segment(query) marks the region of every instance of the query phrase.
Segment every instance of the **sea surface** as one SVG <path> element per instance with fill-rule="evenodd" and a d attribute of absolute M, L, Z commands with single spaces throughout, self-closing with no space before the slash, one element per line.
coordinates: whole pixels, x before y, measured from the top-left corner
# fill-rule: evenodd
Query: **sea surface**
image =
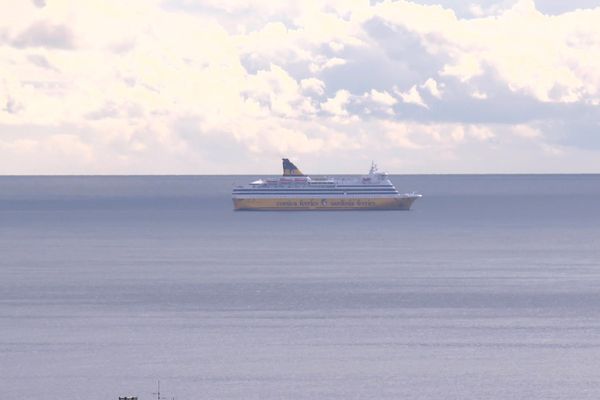
<path fill-rule="evenodd" d="M 391 177 L 400 190 L 421 192 L 424 196 L 408 211 L 233 212 L 230 196 L 232 186 L 254 180 L 255 176 L 0 177 L 0 391 L 5 399 L 63 400 L 68 399 L 105 400 L 136 394 L 140 400 L 154 399 L 158 379 L 163 397 L 173 399 L 600 399 L 600 175 L 425 175 Z"/>

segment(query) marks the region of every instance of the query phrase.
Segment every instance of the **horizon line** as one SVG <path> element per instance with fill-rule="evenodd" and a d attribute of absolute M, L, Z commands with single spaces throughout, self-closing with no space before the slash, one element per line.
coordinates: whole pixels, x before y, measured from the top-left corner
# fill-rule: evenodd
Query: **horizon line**
<path fill-rule="evenodd" d="M 280 174 L 251 173 L 235 174 L 150 174 L 121 174 L 116 174 L 0 174 L 0 178 L 19 177 L 181 177 L 204 176 L 218 177 L 227 176 L 283 176 Z M 463 172 L 455 173 L 388 173 L 387 174 L 393 176 L 516 176 L 534 175 L 541 176 L 564 175 L 600 175 L 600 172 L 501 172 L 479 173 L 467 173 Z M 304 174 L 307 176 L 359 176 L 366 174 L 338 173 L 321 173 L 317 174 Z"/>

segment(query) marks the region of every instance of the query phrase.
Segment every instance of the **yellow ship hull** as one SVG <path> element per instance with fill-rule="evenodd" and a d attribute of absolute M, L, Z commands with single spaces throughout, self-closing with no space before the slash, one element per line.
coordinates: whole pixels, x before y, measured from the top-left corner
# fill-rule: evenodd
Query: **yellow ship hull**
<path fill-rule="evenodd" d="M 234 210 L 280 211 L 323 210 L 408 210 L 412 204 L 420 195 L 408 196 L 384 198 L 321 198 L 317 199 L 303 198 L 233 198 Z"/>

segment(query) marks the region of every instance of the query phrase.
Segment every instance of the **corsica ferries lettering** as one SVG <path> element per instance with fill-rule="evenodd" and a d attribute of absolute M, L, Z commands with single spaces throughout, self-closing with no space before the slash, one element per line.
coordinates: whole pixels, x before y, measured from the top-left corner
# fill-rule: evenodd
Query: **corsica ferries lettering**
<path fill-rule="evenodd" d="M 312 178 L 303 174 L 289 159 L 284 158 L 282 163 L 283 169 L 283 176 L 273 179 L 260 179 L 253 182 L 248 185 L 238 186 L 233 189 L 232 198 L 235 210 L 263 210 L 267 211 L 286 210 L 363 210 L 367 209 L 390 210 L 408 210 L 414 201 L 422 195 L 413 193 L 400 194 L 396 189 L 385 173 L 378 172 L 374 163 L 368 175 L 354 178 Z"/>
<path fill-rule="evenodd" d="M 277 201 L 276 204 L 277 207 L 329 207 L 333 208 L 340 207 L 374 207 L 378 204 L 374 201 L 364 201 L 342 200 L 324 200 L 319 201 L 313 200 L 285 201 Z"/>

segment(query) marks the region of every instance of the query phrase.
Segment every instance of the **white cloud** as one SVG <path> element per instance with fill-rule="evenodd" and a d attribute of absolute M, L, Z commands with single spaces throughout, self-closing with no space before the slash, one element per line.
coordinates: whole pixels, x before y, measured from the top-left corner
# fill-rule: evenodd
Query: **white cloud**
<path fill-rule="evenodd" d="M 388 121 L 381 124 L 385 136 L 389 141 L 393 147 L 407 149 L 419 149 L 423 147 L 414 142 L 411 138 L 411 134 L 414 134 L 414 127 L 409 124 Z"/>
<path fill-rule="evenodd" d="M 517 125 L 513 127 L 512 128 L 512 133 L 517 136 L 528 139 L 541 139 L 543 136 L 539 130 L 539 129 L 526 125 Z"/>
<path fill-rule="evenodd" d="M 492 129 L 488 127 L 480 125 L 470 125 L 468 127 L 467 134 L 471 137 L 481 141 L 488 141 L 492 139 L 496 136 Z"/>
<path fill-rule="evenodd" d="M 372 89 L 368 95 L 369 98 L 373 101 L 382 105 L 387 106 L 391 106 L 397 103 L 397 99 L 392 96 L 386 91 L 378 91 L 374 89 Z"/>
<path fill-rule="evenodd" d="M 419 34 L 429 52 L 449 56 L 450 60 L 439 73 L 444 76 L 454 76 L 465 82 L 483 74 L 485 66 L 493 68 L 512 90 L 525 92 L 542 101 L 573 102 L 588 98 L 597 99 L 600 95 L 600 54 L 592 49 L 600 45 L 600 35 L 597 22 L 600 17 L 600 8 L 574 11 L 556 16 L 547 16 L 538 11 L 533 0 L 519 0 L 510 8 L 502 11 L 494 17 L 459 19 L 452 13 L 440 7 L 425 7 L 403 2 L 399 4 L 384 2 L 376 6 L 376 15 L 384 20 Z"/>
<path fill-rule="evenodd" d="M 324 103 L 321 104 L 321 109 L 331 114 L 339 116 L 347 116 L 348 112 L 346 108 L 350 100 L 351 96 L 350 92 L 346 90 L 340 90 L 336 92 L 335 97 L 327 99 Z"/>
<path fill-rule="evenodd" d="M 329 42 L 329 47 L 335 52 L 339 52 L 343 50 L 345 47 L 343 43 L 331 42 L 330 44 Z"/>
<path fill-rule="evenodd" d="M 267 102 L 270 108 L 271 112 L 275 115 L 291 117 L 297 117 L 315 112 L 314 108 L 308 99 L 303 97 L 301 93 L 301 88 L 297 81 L 290 76 L 283 68 L 275 65 L 271 65 L 269 70 L 260 70 L 256 75 L 252 75 L 248 77 L 246 82 L 247 92 L 257 99 Z"/>
<path fill-rule="evenodd" d="M 307 78 L 300 81 L 300 85 L 303 91 L 304 91 L 316 94 L 320 96 L 324 94 L 325 83 L 317 78 Z"/>
<path fill-rule="evenodd" d="M 441 86 L 437 83 L 435 79 L 431 78 L 430 78 L 423 84 L 419 86 L 422 88 L 428 90 L 431 95 L 436 98 L 441 99 L 443 93 L 441 89 Z"/>
<path fill-rule="evenodd" d="M 408 91 L 402 92 L 396 88 L 394 91 L 401 98 L 404 103 L 413 104 L 426 108 L 428 108 L 427 104 L 423 100 L 415 84 Z"/>
<path fill-rule="evenodd" d="M 309 68 L 312 73 L 317 73 L 327 69 L 346 64 L 346 60 L 336 57 L 334 57 L 329 59 L 319 58 L 314 62 L 309 65 Z"/>
<path fill-rule="evenodd" d="M 488 98 L 488 96 L 485 92 L 478 90 L 476 90 L 471 93 L 471 96 L 476 99 L 483 100 L 484 100 Z"/>
<path fill-rule="evenodd" d="M 124 3 L 113 0 L 89 0 L 84 6 L 64 0 L 14 2 L 0 16 L 0 165 L 5 173 L 45 171 L 72 173 L 99 172 L 244 172 L 243 162 L 265 166 L 284 153 L 297 153 L 320 160 L 327 153 L 333 166 L 359 156 L 365 151 L 381 153 L 380 161 L 410 167 L 413 171 L 460 170 L 485 153 L 490 167 L 525 148 L 533 155 L 530 167 L 552 169 L 558 152 L 563 161 L 577 161 L 568 137 L 578 134 L 568 124 L 599 117 L 591 105 L 600 103 L 600 27 L 600 9 L 579 10 L 552 16 L 541 14 L 531 0 L 519 0 L 512 6 L 471 8 L 472 18 L 460 18 L 444 5 L 427 6 L 404 0 L 376 2 L 338 0 L 291 3 L 254 0 L 248 2 L 135 0 Z M 376 40 L 368 27 L 373 20 L 381 23 L 389 40 Z M 218 160 L 235 151 L 230 170 L 224 170 Z M 600 169 L 599 158 L 577 155 L 589 161 L 588 170 Z M 389 146 L 402 152 L 402 163 L 389 150 Z M 566 132 L 561 135 L 548 133 L 560 126 Z M 519 99 L 524 106 L 512 106 L 513 98 Z M 405 52 L 415 56 L 408 59 L 399 55 Z M 399 106 L 398 101 L 419 107 Z"/>
<path fill-rule="evenodd" d="M 376 113 L 382 113 L 390 116 L 394 116 L 394 111 L 393 106 L 398 103 L 397 99 L 386 91 L 379 91 L 373 88 L 372 90 L 363 94 L 362 98 L 356 98 L 356 103 L 361 105 L 365 113 L 369 114 Z"/>

